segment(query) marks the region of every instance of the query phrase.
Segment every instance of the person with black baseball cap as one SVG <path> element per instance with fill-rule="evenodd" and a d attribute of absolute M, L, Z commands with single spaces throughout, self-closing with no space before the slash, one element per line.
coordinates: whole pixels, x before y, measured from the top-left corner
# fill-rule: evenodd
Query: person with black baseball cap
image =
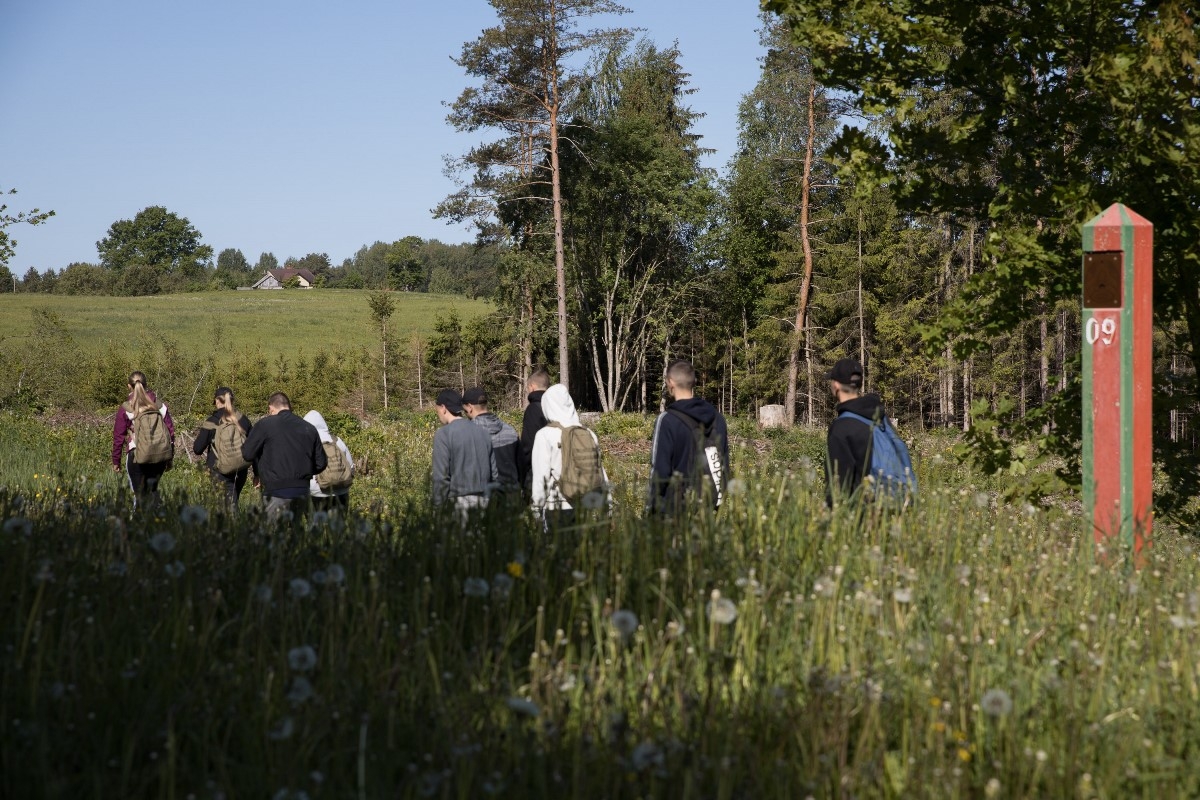
<path fill-rule="evenodd" d="M 831 392 L 837 403 L 836 410 L 837 416 L 830 424 L 827 436 L 827 504 L 832 504 L 835 484 L 840 496 L 846 496 L 854 492 L 870 469 L 871 427 L 856 419 L 840 416 L 846 411 L 871 420 L 878 420 L 885 412 L 878 394 L 862 394 L 864 368 L 854 358 L 845 358 L 837 361 L 826 374 Z"/>
<path fill-rule="evenodd" d="M 517 462 L 519 441 L 516 430 L 489 410 L 489 401 L 485 390 L 480 387 L 473 387 L 466 390 L 463 395 L 463 408 L 468 419 L 485 430 L 490 435 L 498 474 L 499 488 L 508 492 L 516 492 L 520 487 Z"/>
<path fill-rule="evenodd" d="M 484 429 L 463 418 L 463 396 L 455 390 L 445 388 L 436 398 L 436 413 L 442 425 L 434 435 L 432 463 L 432 500 L 435 505 L 452 503 L 464 524 L 471 509 L 484 509 L 488 503 L 489 484 L 497 481 L 497 470 L 490 437 Z"/>

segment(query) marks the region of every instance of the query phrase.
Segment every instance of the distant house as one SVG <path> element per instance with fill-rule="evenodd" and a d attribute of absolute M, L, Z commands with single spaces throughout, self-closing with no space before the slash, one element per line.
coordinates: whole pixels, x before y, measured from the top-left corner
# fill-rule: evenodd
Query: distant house
<path fill-rule="evenodd" d="M 250 289 L 282 289 L 294 277 L 298 279 L 301 288 L 313 288 L 316 278 L 308 269 L 282 268 L 268 270 L 265 275 L 252 285 Z"/>

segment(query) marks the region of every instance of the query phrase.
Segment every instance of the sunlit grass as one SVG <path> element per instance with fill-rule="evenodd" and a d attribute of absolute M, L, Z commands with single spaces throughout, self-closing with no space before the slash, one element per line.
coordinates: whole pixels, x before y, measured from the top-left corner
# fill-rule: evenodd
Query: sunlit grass
<path fill-rule="evenodd" d="M 615 513 L 550 536 L 523 516 L 494 515 L 468 535 L 426 502 L 432 417 L 414 415 L 354 432 L 347 441 L 369 468 L 353 489 L 352 513 L 280 530 L 265 526 L 247 495 L 238 519 L 224 516 L 198 470 L 181 463 L 164 480 L 168 495 L 162 507 L 135 515 L 107 466 L 106 430 L 79 425 L 48 433 L 38 421 L 12 418 L 2 425 L 0 489 L 0 795 L 8 797 L 299 797 L 1186 797 L 1200 792 L 1190 750 L 1200 728 L 1198 557 L 1190 541 L 1164 532 L 1140 573 L 1118 551 L 1097 562 L 1077 520 L 1053 511 L 997 506 L 989 489 L 930 461 L 941 445 L 922 441 L 922 502 L 902 515 L 878 506 L 825 509 L 819 465 L 806 460 L 818 433 L 738 447 L 738 474 L 722 513 L 664 523 L 641 518 L 647 421 L 608 419 L 601 425 L 610 473 L 622 482 Z"/>

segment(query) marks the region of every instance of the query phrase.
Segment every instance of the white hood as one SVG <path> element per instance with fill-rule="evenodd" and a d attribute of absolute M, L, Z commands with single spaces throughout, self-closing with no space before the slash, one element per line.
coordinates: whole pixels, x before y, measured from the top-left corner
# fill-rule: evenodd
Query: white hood
<path fill-rule="evenodd" d="M 334 441 L 327 424 L 321 413 L 315 410 L 311 410 L 304 415 L 303 419 L 317 429 L 321 441 L 325 443 L 333 443 Z"/>
<path fill-rule="evenodd" d="M 563 427 L 579 426 L 580 422 L 574 403 L 566 387 L 561 384 L 555 384 L 547 389 L 541 399 L 541 409 L 546 421 L 556 423 Z"/>

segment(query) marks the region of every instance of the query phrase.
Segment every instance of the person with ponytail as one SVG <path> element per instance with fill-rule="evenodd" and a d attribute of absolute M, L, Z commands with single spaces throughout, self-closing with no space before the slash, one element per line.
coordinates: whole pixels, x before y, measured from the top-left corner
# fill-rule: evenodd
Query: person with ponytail
<path fill-rule="evenodd" d="M 140 371 L 134 371 L 129 375 L 128 386 L 129 393 L 125 402 L 116 411 L 114 422 L 112 457 L 113 472 L 121 472 L 122 450 L 126 451 L 125 460 L 126 472 L 130 488 L 135 494 L 135 508 L 138 498 L 157 497 L 160 478 L 170 464 L 170 460 L 153 463 L 138 463 L 135 457 L 136 442 L 133 433 L 133 420 L 141 413 L 150 411 L 161 414 L 167 431 L 173 441 L 174 435 L 173 421 L 165 404 L 159 403 L 154 392 L 146 388 L 146 375 Z"/>
<path fill-rule="evenodd" d="M 214 395 L 214 411 L 202 424 L 193 444 L 193 452 L 197 455 L 206 455 L 206 463 L 215 486 L 223 492 L 227 510 L 236 513 L 240 496 L 248 477 L 250 464 L 241 458 L 240 448 L 253 427 L 250 420 L 243 414 L 236 410 L 234 394 L 228 387 L 218 387 Z"/>

